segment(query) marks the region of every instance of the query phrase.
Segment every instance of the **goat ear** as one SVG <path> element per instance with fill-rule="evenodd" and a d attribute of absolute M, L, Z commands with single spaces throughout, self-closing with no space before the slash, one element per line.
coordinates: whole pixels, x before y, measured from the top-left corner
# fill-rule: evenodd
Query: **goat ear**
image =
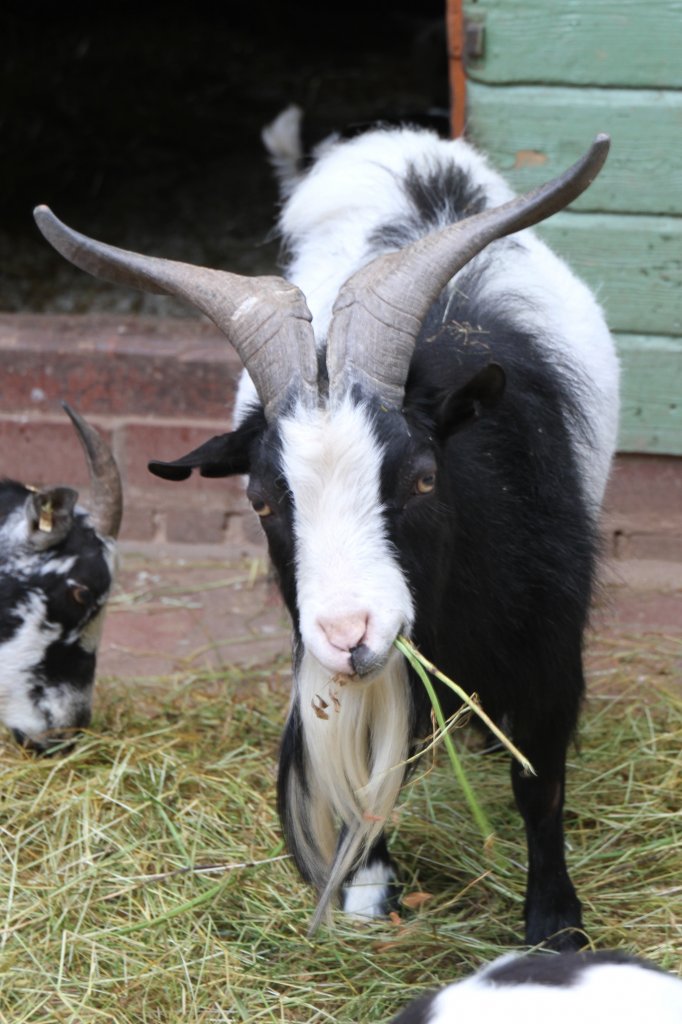
<path fill-rule="evenodd" d="M 35 550 L 42 551 L 59 544 L 68 534 L 73 523 L 74 511 L 79 493 L 69 487 L 55 487 L 43 490 L 32 490 L 26 502 L 25 509 L 29 543 Z"/>
<path fill-rule="evenodd" d="M 153 460 L 148 463 L 148 468 L 151 473 L 166 480 L 179 481 L 189 478 L 193 469 L 199 469 L 201 476 L 219 477 L 248 472 L 249 463 L 248 454 L 239 443 L 239 438 L 235 432 L 216 436 L 180 458 L 167 462 Z"/>
<path fill-rule="evenodd" d="M 235 432 L 215 436 L 187 454 L 173 461 L 165 462 L 155 460 L 148 462 L 148 468 L 151 473 L 164 479 L 175 481 L 189 479 L 193 469 L 199 469 L 200 476 L 213 478 L 248 473 L 250 469 L 252 443 L 265 427 L 264 415 L 260 411 L 245 420 Z"/>
<path fill-rule="evenodd" d="M 438 431 L 442 437 L 446 437 L 480 417 L 484 412 L 497 406 L 505 390 L 506 376 L 501 366 L 495 363 L 489 363 L 462 387 L 454 391 L 446 392 L 441 399 L 436 416 L 436 423 Z"/>

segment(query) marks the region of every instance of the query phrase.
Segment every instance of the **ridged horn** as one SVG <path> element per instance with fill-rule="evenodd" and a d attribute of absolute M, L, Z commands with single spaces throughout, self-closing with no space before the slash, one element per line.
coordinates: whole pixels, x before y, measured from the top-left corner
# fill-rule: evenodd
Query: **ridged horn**
<path fill-rule="evenodd" d="M 398 251 L 380 256 L 353 275 L 342 287 L 334 306 L 327 341 L 327 361 L 330 397 L 341 396 L 352 383 L 357 382 L 378 393 L 387 406 L 400 408 L 404 395 L 404 387 L 417 336 L 429 308 L 447 282 L 491 241 L 531 226 L 561 210 L 577 198 L 595 179 L 605 162 L 610 144 L 609 135 L 599 134 L 586 154 L 564 173 L 545 184 L 500 206 L 488 209 L 420 239 Z"/>
<path fill-rule="evenodd" d="M 252 380 L 270 422 L 288 396 L 296 391 L 307 406 L 314 406 L 318 402 L 317 359 L 310 314 L 303 293 L 294 285 L 277 276 L 249 277 L 130 252 L 91 239 L 66 226 L 45 205 L 34 209 L 35 220 L 44 237 L 68 260 L 86 272 L 114 283 L 131 286 L 146 291 L 180 297 L 207 315 L 235 348 Z"/>
<path fill-rule="evenodd" d="M 119 532 L 122 516 L 123 507 L 121 479 L 112 453 L 100 434 L 66 403 L 62 402 L 63 407 L 71 420 L 84 450 L 91 483 L 91 501 L 90 516 L 97 531 L 103 536 L 116 538 Z"/>

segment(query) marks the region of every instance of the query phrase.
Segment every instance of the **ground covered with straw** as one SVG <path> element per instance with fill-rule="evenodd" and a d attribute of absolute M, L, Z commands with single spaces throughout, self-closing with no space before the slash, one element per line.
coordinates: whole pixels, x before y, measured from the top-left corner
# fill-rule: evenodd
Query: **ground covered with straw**
<path fill-rule="evenodd" d="M 506 756 L 482 753 L 461 733 L 457 744 L 471 782 L 496 831 L 494 859 L 486 850 L 441 749 L 421 762 L 391 822 L 392 845 L 406 883 L 403 907 L 391 920 L 364 926 L 336 919 L 335 929 L 305 937 L 314 901 L 283 850 L 273 804 L 278 738 L 287 703 L 288 666 L 279 661 L 245 673 L 234 670 L 147 680 L 100 679 L 92 733 L 64 758 L 33 759 L 5 740 L 0 747 L 1 1022 L 118 1022 L 383 1022 L 417 993 L 459 977 L 518 943 L 521 921 L 525 855 L 522 828 L 512 804 Z M 591 657 L 591 695 L 569 769 L 567 828 L 571 871 L 583 902 L 589 944 L 624 947 L 678 971 L 682 946 L 682 699 L 669 686 L 682 654 L 679 639 L 651 638 L 635 643 L 596 642 Z"/>

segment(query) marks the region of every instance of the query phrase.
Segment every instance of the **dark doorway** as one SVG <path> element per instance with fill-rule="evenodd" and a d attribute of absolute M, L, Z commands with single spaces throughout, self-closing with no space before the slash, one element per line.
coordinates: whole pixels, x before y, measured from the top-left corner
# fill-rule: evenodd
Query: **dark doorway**
<path fill-rule="evenodd" d="M 172 301 L 103 287 L 68 266 L 49 250 L 32 225 L 31 208 L 42 201 L 75 228 L 117 245 L 245 273 L 271 272 L 276 263 L 278 245 L 272 234 L 278 199 L 260 140 L 260 129 L 291 101 L 305 108 L 305 136 L 311 143 L 334 130 L 377 120 L 427 122 L 448 133 L 444 3 L 424 0 L 360 3 L 355 0 L 330 9 L 318 2 L 284 4 L 266 0 L 234 0 L 221 4 L 47 4 L 8 0 L 0 17 L 0 47 L 3 80 L 0 92 L 0 272 L 0 310 L 35 312 L 189 312 Z"/>

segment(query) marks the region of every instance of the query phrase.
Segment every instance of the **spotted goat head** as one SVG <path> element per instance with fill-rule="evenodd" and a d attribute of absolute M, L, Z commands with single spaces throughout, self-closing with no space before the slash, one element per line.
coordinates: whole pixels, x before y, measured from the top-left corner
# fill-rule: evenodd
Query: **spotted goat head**
<path fill-rule="evenodd" d="M 64 405 L 85 451 L 91 482 L 91 510 L 78 506 L 78 493 L 69 486 L 38 488 L 6 478 L 0 484 L 0 718 L 23 746 L 42 753 L 62 747 L 90 722 L 97 652 L 116 561 L 116 540 L 122 516 L 121 482 L 114 457 L 98 433 L 72 409 Z"/>

